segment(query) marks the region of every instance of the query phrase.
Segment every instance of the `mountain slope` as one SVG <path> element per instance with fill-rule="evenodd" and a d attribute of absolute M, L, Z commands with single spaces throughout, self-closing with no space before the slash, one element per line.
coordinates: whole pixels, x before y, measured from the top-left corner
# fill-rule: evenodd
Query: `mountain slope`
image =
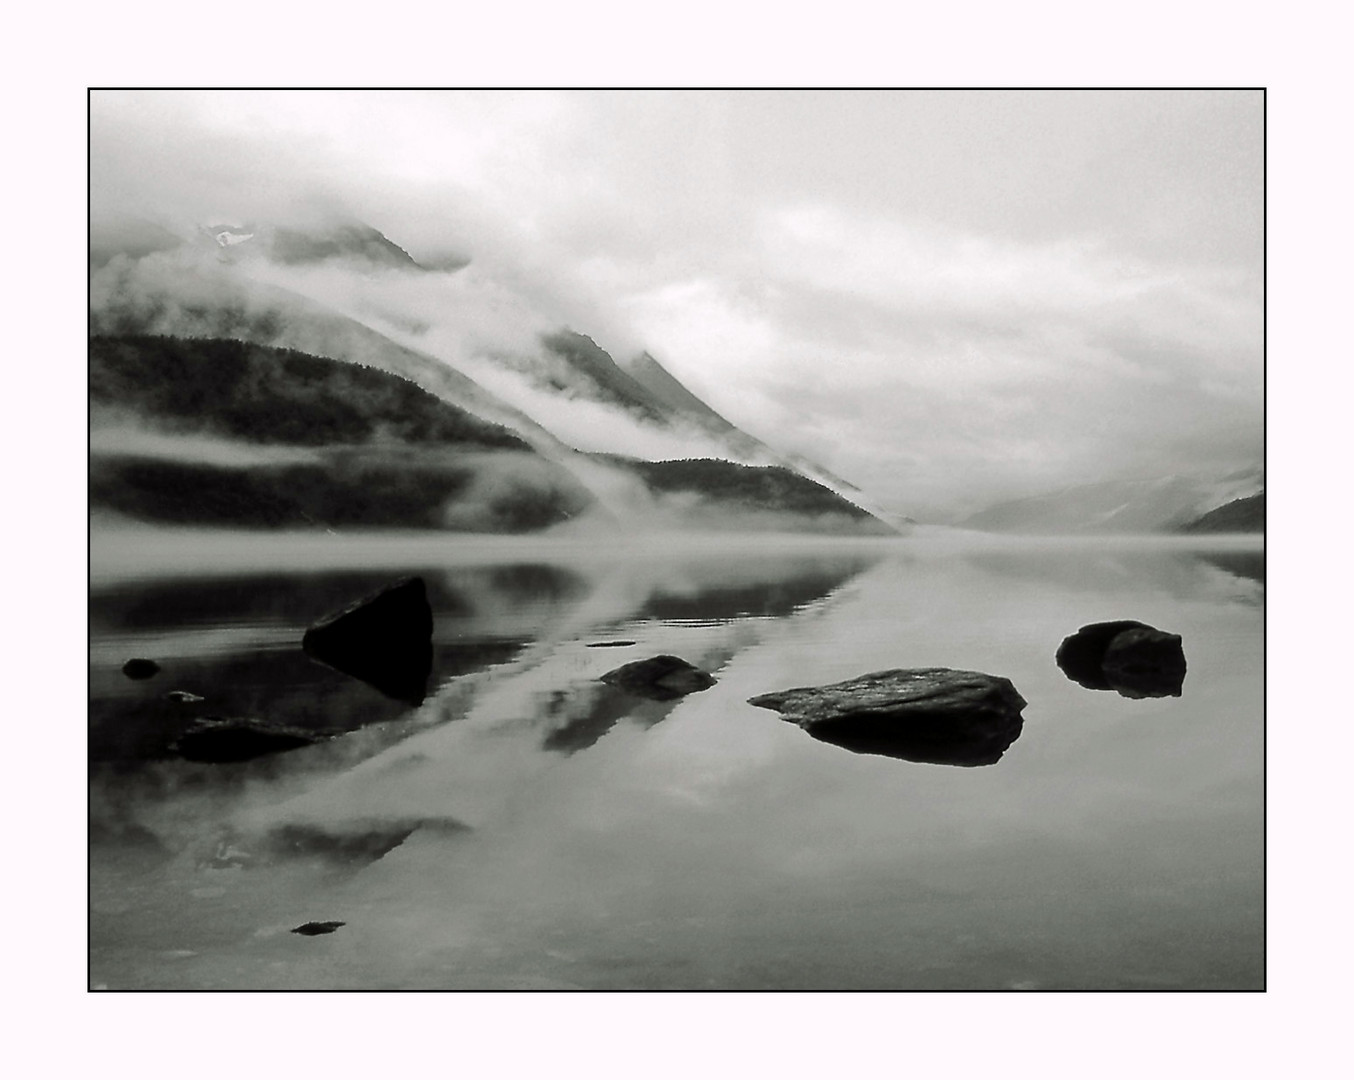
<path fill-rule="evenodd" d="M 638 475 L 655 498 L 659 513 L 675 514 L 702 528 L 714 530 L 747 529 L 821 532 L 860 535 L 898 535 L 895 529 L 823 485 L 783 466 L 748 466 L 717 459 L 691 459 L 651 462 L 611 458 L 607 460 Z"/>
<path fill-rule="evenodd" d="M 1179 476 L 1081 485 L 1038 496 L 999 503 L 957 523 L 962 527 L 987 531 L 1031 534 L 1116 533 L 1171 531 L 1225 501 L 1253 494 L 1264 487 L 1263 470 L 1257 467 L 1218 478 Z"/>
<path fill-rule="evenodd" d="M 561 456 L 544 455 L 528 441 L 439 398 L 397 375 L 353 363 L 229 339 L 102 335 L 90 339 L 90 508 L 148 522 L 245 527 L 407 527 L 499 532 L 537 530 L 599 514 L 611 524 L 644 529 L 718 528 L 863 533 L 891 531 L 862 510 L 795 472 L 778 468 L 753 468 L 726 461 L 641 462 L 568 451 Z"/>
<path fill-rule="evenodd" d="M 1235 500 L 1214 509 L 1179 527 L 1178 531 L 1186 533 L 1263 533 L 1265 529 L 1265 495 L 1262 491 L 1256 495 Z"/>
<path fill-rule="evenodd" d="M 588 384 L 587 388 L 595 399 L 620 406 L 646 420 L 662 424 L 668 411 L 650 391 L 617 365 L 612 357 L 589 337 L 572 331 L 563 331 L 542 337 L 542 343 L 549 352 L 562 360 Z M 567 384 L 557 384 L 555 388 L 562 390 L 569 388 Z M 575 380 L 574 389 L 582 389 Z"/>
<path fill-rule="evenodd" d="M 91 220 L 89 238 L 88 260 L 91 271 L 103 267 L 118 255 L 133 260 L 158 252 L 170 251 L 182 245 L 182 239 L 163 227 L 141 219 L 125 215 Z"/>
<path fill-rule="evenodd" d="M 665 410 L 691 418 L 716 430 L 739 434 L 750 439 L 725 418 L 690 391 L 670 373 L 646 350 L 629 362 L 628 375 L 646 390 Z"/>
<path fill-rule="evenodd" d="M 294 240 L 295 230 L 251 226 L 246 229 L 220 227 L 200 244 L 111 261 L 91 275 L 91 329 L 94 334 L 229 338 L 370 366 L 396 374 L 485 421 L 508 428 L 540 455 L 568 470 L 616 520 L 650 511 L 653 492 L 633 471 L 616 469 L 588 457 L 597 451 L 650 461 L 715 457 L 749 465 L 779 465 L 808 476 L 856 503 L 861 494 L 807 461 L 776 454 L 708 407 L 647 355 L 624 368 L 589 337 L 571 331 L 546 329 L 523 338 L 520 326 L 539 320 L 528 299 L 473 272 L 407 274 L 404 251 L 367 226 Z M 490 326 L 490 341 L 467 342 L 458 328 L 465 322 Z M 494 325 L 515 326 L 509 347 L 493 347 Z M 390 265 L 373 263 L 371 249 Z"/>
<path fill-rule="evenodd" d="M 389 373 L 344 362 L 230 340 L 98 336 L 90 341 L 90 509 L 150 522 L 263 527 L 349 526 L 439 528 L 494 532 L 532 531 L 575 518 L 596 502 L 568 471 L 534 453 L 525 441 Z"/>
<path fill-rule="evenodd" d="M 349 260 L 377 267 L 420 271 L 424 269 L 410 254 L 376 229 L 359 222 L 340 221 L 305 229 L 266 225 L 213 225 L 203 229 L 214 243 L 234 257 L 264 257 L 285 265 L 300 265 L 326 262 L 332 260 Z"/>
<path fill-rule="evenodd" d="M 401 345 L 363 323 L 280 286 L 238 275 L 234 267 L 189 260 L 142 260 L 134 264 L 104 267 L 91 280 L 90 332 L 96 336 L 164 336 L 184 338 L 226 338 L 332 358 L 386 371 L 411 381 L 436 396 L 490 422 L 510 428 L 528 441 L 552 437 L 524 414 L 510 406 L 463 373 L 436 358 Z"/>
<path fill-rule="evenodd" d="M 503 427 L 492 424 L 442 400 L 408 380 L 377 369 L 235 340 L 130 336 L 118 337 L 94 336 L 89 343 L 89 398 L 94 415 L 105 409 L 129 411 L 169 431 L 192 431 L 258 443 L 309 446 L 369 443 L 373 440 L 444 448 L 529 450 L 529 444 Z"/>

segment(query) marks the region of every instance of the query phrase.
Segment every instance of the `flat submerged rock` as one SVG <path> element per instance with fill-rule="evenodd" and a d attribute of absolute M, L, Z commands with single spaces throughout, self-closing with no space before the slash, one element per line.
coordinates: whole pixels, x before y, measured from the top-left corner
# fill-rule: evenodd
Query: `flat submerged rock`
<path fill-rule="evenodd" d="M 994 764 L 1020 735 L 1023 723 L 1021 713 L 1027 703 L 1008 679 L 982 673 L 944 668 L 896 669 L 870 673 L 837 684 L 781 690 L 748 699 L 750 705 L 774 710 L 815 738 L 860 753 L 883 755 L 921 763 L 973 766 Z"/>

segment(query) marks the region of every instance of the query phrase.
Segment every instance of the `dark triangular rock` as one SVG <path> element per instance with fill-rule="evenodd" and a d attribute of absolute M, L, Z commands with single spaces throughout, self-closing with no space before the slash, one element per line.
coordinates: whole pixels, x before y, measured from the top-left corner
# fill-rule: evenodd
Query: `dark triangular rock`
<path fill-rule="evenodd" d="M 344 673 L 368 683 L 387 696 L 416 705 L 423 703 L 432 664 L 432 613 L 427 599 L 425 583 L 420 576 L 402 580 L 313 625 L 303 637 L 302 646 L 308 655 Z"/>

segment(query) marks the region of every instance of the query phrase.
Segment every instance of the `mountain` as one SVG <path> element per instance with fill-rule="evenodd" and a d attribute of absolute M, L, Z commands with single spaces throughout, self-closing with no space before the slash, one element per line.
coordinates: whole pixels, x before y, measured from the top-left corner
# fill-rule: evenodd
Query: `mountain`
<path fill-rule="evenodd" d="M 586 510 L 594 500 L 566 469 L 540 458 L 519 436 L 441 400 L 399 376 L 354 364 L 231 340 L 100 336 L 90 339 L 91 507 L 128 518 L 164 523 L 251 526 L 343 526 L 445 528 L 516 533 L 559 524 Z"/>
<path fill-rule="evenodd" d="M 661 509 L 666 509 L 680 519 L 708 530 L 763 528 L 770 531 L 796 531 L 874 535 L 896 535 L 897 530 L 821 484 L 784 466 L 748 466 L 717 459 L 691 459 L 649 462 L 612 458 L 610 463 L 639 475 Z"/>
<path fill-rule="evenodd" d="M 256 527 L 396 527 L 489 532 L 534 531 L 596 515 L 614 525 L 620 519 L 649 528 L 737 528 L 869 533 L 890 531 L 869 514 L 798 474 L 776 468 L 758 469 L 723 461 L 651 463 L 578 454 L 571 467 L 546 457 L 506 427 L 488 422 L 391 373 L 358 364 L 229 339 L 142 336 L 93 336 L 90 349 L 90 508 L 124 518 L 158 523 Z M 580 482 L 580 469 L 612 477 L 608 485 Z M 628 500 L 599 498 L 597 486 L 612 496 L 628 488 Z"/>
<path fill-rule="evenodd" d="M 542 343 L 547 351 L 572 369 L 575 377 L 568 382 L 550 378 L 548 373 L 541 373 L 555 390 L 581 392 L 595 400 L 616 405 L 632 413 L 640 420 L 661 424 L 665 422 L 668 412 L 659 398 L 617 365 L 612 357 L 587 336 L 567 330 L 542 337 Z"/>
<path fill-rule="evenodd" d="M 203 229 L 216 245 L 234 255 L 263 256 L 282 265 L 297 265 L 321 263 L 333 260 L 347 260 L 378 267 L 422 271 L 423 267 L 404 250 L 375 228 L 358 222 L 332 222 L 322 226 L 303 229 L 266 225 L 213 225 Z"/>
<path fill-rule="evenodd" d="M 108 409 L 117 417 L 131 412 L 165 432 L 188 431 L 256 443 L 306 446 L 351 445 L 379 442 L 444 448 L 529 450 L 529 444 L 509 431 L 443 401 L 408 380 L 371 368 L 235 340 L 94 336 L 89 342 L 89 396 L 92 420 Z"/>
<path fill-rule="evenodd" d="M 716 459 L 737 467 L 775 466 L 827 491 L 833 503 L 802 519 L 789 517 L 774 526 L 870 530 L 879 526 L 852 488 L 805 462 L 777 454 L 708 407 L 648 355 L 622 367 L 595 340 L 573 330 L 553 328 L 527 297 L 472 271 L 423 270 L 400 248 L 366 225 L 295 236 L 300 229 L 217 226 L 201 232 L 211 245 L 192 244 L 109 260 L 91 274 L 91 333 L 98 338 L 222 339 L 351 364 L 401 377 L 468 416 L 511 433 L 527 453 L 570 476 L 569 514 L 579 513 L 575 494 L 581 491 L 588 506 L 615 521 L 681 527 L 722 523 L 708 508 L 718 504 L 740 521 L 752 517 L 772 528 L 768 497 L 790 491 L 766 474 L 745 489 L 727 483 L 727 473 L 707 473 L 717 488 L 694 500 L 689 486 L 676 498 L 659 474 L 633 464 Z M 147 401 L 124 386 L 119 408 L 150 424 Z M 320 415 L 339 406 L 309 399 L 292 424 L 329 422 Z M 217 424 L 229 403 L 211 400 L 202 417 Z M 273 387 L 280 399 L 268 407 L 295 407 L 298 394 Z M 480 336 L 466 341 L 467 325 Z"/>
<path fill-rule="evenodd" d="M 716 430 L 741 434 L 736 427 L 690 391 L 673 376 L 648 352 L 644 351 L 634 358 L 628 366 L 628 375 L 666 409 L 701 422 Z"/>
<path fill-rule="evenodd" d="M 1265 529 L 1265 495 L 1262 491 L 1256 495 L 1234 500 L 1210 511 L 1179 527 L 1178 531 L 1188 533 L 1263 533 Z"/>
<path fill-rule="evenodd" d="M 119 254 L 134 260 L 157 252 L 170 251 L 180 246 L 184 241 L 174 233 L 156 224 L 132 216 L 120 215 L 91 221 L 89 239 L 88 262 L 91 271 L 103 267 Z"/>
<path fill-rule="evenodd" d="M 1196 477 L 1175 475 L 1152 479 L 1105 482 L 1066 488 L 1049 494 L 999 503 L 958 522 L 961 527 L 986 531 L 1041 535 L 1084 533 L 1132 533 L 1173 531 L 1226 501 L 1250 496 L 1264 489 L 1264 469 L 1256 467 L 1218 477 Z"/>

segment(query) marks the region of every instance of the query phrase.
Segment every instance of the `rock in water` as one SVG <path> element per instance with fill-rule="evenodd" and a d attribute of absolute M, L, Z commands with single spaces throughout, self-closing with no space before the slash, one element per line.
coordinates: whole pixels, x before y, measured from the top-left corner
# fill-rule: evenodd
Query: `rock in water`
<path fill-rule="evenodd" d="M 414 576 L 391 585 L 314 624 L 305 634 L 301 645 L 308 655 L 338 670 L 368 683 L 386 696 L 415 705 L 423 703 L 432 663 L 432 615 L 423 578 Z"/>
<path fill-rule="evenodd" d="M 1055 656 L 1057 664 L 1069 679 L 1088 689 L 1113 691 L 1130 698 L 1181 696 L 1186 664 L 1180 635 L 1170 634 L 1136 621 L 1127 620 L 1092 624 L 1083 627 L 1062 642 Z"/>
<path fill-rule="evenodd" d="M 1102 660 L 1102 669 L 1116 691 L 1125 697 L 1142 697 L 1181 696 L 1186 669 L 1181 637 L 1148 627 L 1123 631 L 1111 641 Z"/>
<path fill-rule="evenodd" d="M 1087 689 L 1108 690 L 1112 689 L 1101 667 L 1101 663 L 1110 642 L 1124 630 L 1145 628 L 1146 624 L 1131 620 L 1088 624 L 1063 640 L 1057 651 L 1055 658 L 1057 664 L 1067 677 Z"/>
<path fill-rule="evenodd" d="M 347 924 L 342 921 L 325 921 L 321 922 L 308 922 L 292 929 L 292 933 L 308 936 L 314 936 L 332 933 L 338 928 Z"/>
<path fill-rule="evenodd" d="M 252 719 L 227 719 L 208 717 L 198 721 L 177 739 L 173 747 L 186 760 L 207 763 L 235 763 L 312 744 L 320 740 L 322 736 L 299 729 L 269 725 Z"/>
<path fill-rule="evenodd" d="M 155 661 L 144 658 L 134 658 L 129 660 L 122 666 L 122 672 L 128 677 L 135 680 L 143 680 L 151 678 L 161 670 L 159 665 Z"/>
<path fill-rule="evenodd" d="M 711 675 L 675 656 L 661 655 L 652 658 L 623 665 L 601 676 L 601 681 L 635 695 L 661 701 L 672 700 L 713 686 L 716 681 Z"/>
<path fill-rule="evenodd" d="M 995 764 L 1023 730 L 1021 712 L 1027 703 L 1007 679 L 976 672 L 941 668 L 891 670 L 872 673 L 832 685 L 791 689 L 752 697 L 748 704 L 775 710 L 814 737 L 855 752 L 888 756 L 921 763 L 974 766 Z"/>

